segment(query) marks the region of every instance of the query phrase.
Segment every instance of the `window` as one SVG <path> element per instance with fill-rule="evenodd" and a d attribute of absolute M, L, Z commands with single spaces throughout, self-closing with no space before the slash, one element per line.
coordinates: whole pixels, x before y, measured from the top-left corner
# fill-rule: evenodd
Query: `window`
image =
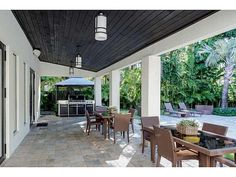
<path fill-rule="evenodd" d="M 14 124 L 14 128 L 13 133 L 15 134 L 17 132 L 18 128 L 18 94 L 17 92 L 18 88 L 17 90 L 18 86 L 18 64 L 17 57 L 14 53 L 13 55 L 14 69 L 13 73 L 14 71 L 14 81 L 15 79 L 14 91 L 15 95 L 14 93 L 15 99 L 15 109 Z"/>

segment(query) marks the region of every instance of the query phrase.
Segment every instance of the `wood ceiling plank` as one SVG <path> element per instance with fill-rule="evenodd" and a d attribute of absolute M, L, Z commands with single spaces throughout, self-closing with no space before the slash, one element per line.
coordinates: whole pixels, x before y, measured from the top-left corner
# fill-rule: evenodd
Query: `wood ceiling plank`
<path fill-rule="evenodd" d="M 132 22 L 132 18 L 131 18 L 134 14 L 134 12 L 132 11 L 124 11 L 125 15 L 124 13 L 123 16 L 121 18 L 117 19 L 117 23 L 118 27 L 116 28 L 111 28 L 114 29 L 118 29 L 115 31 L 117 32 L 113 34 L 115 35 L 111 35 L 108 40 L 101 42 L 100 41 L 101 45 L 103 43 L 98 51 L 96 51 L 96 55 L 92 57 L 96 58 L 100 58 L 97 56 L 101 53 L 105 53 L 107 51 L 104 51 L 114 45 L 114 43 L 117 39 L 118 38 L 120 37 L 122 32 L 126 27 L 128 24 Z"/>
<path fill-rule="evenodd" d="M 94 40 L 94 17 L 98 14 L 99 10 L 38 10 L 34 11 L 26 10 L 14 10 L 13 13 L 33 47 L 40 48 L 42 53 L 39 60 L 68 66 L 75 62 L 75 57 L 79 52 L 83 59 L 83 69 L 98 71 L 114 63 L 119 61 L 145 47 L 166 37 L 207 16 L 215 11 L 191 11 L 147 10 L 101 10 L 107 16 L 108 22 L 107 30 L 108 34 L 108 40 L 101 42 Z"/>
<path fill-rule="evenodd" d="M 115 44 L 108 49 L 104 51 L 101 55 L 97 56 L 97 58 L 104 58 L 104 54 L 105 56 L 107 52 L 107 50 L 117 52 L 119 52 L 120 48 L 124 47 L 124 44 L 128 45 L 127 44 L 128 42 L 133 43 L 134 43 L 135 38 L 131 36 L 139 37 L 134 35 L 137 31 L 142 29 L 143 28 L 147 28 L 147 29 L 152 25 L 156 23 L 157 22 L 153 20 L 156 19 L 158 21 L 160 20 L 170 13 L 169 11 L 153 11 L 155 12 L 148 16 L 143 20 L 143 23 L 138 23 L 139 25 L 136 25 L 135 26 L 130 32 L 125 35 L 122 35 L 119 39 L 119 41 L 116 41 Z M 109 60 L 107 60 L 103 62 L 107 62 Z M 139 24 L 143 24 L 144 25 L 141 25 Z M 126 49 L 129 50 L 129 48 Z M 110 57 L 111 58 L 115 56 Z M 101 59 L 100 60 L 101 62 Z"/>
<path fill-rule="evenodd" d="M 94 56 L 94 52 L 90 52 L 93 51 L 98 51 L 98 49 L 102 46 L 100 45 L 104 45 L 104 43 L 103 42 L 95 41 L 94 37 L 95 35 L 94 24 L 93 22 L 93 27 L 91 29 L 91 33 L 93 34 L 93 38 L 94 42 L 87 45 L 89 46 L 83 50 L 83 54 L 82 58 L 84 56 L 86 57 L 84 61 L 83 59 L 83 65 L 87 66 L 91 65 L 88 63 L 93 63 L 95 60 L 93 56 Z M 117 15 L 122 14 L 117 12 L 119 11 L 107 11 L 103 13 L 108 16 L 109 16 L 108 21 L 107 23 L 109 24 L 107 28 L 108 30 L 109 28 L 109 26 L 114 26 L 116 22 Z M 108 33 L 108 38 L 109 36 L 109 31 Z"/>
<path fill-rule="evenodd" d="M 166 35 L 171 35 L 169 34 L 173 31 L 169 31 L 167 30 L 164 28 L 168 26 L 168 30 L 171 25 L 173 22 L 174 24 L 174 29 L 176 29 L 176 27 L 180 22 L 183 26 L 185 24 L 183 23 L 186 20 L 181 21 L 179 21 L 179 17 L 180 16 L 180 18 L 185 18 L 188 22 L 193 21 L 194 21 L 193 17 L 197 17 L 198 19 L 198 15 L 202 13 L 201 12 L 195 13 L 188 11 L 184 12 L 181 12 L 181 16 L 180 14 L 178 17 L 178 18 L 172 18 L 173 20 L 166 21 L 166 23 L 161 23 L 163 24 L 159 27 L 157 32 L 154 30 L 150 31 L 153 32 L 145 35 L 147 36 L 140 38 L 140 37 L 135 41 L 132 43 L 138 44 L 142 43 L 140 42 L 150 41 L 153 36 L 157 36 L 157 34 L 159 39 L 160 38 L 162 37 L 158 34 L 161 33 L 161 32 L 164 33 Z M 121 48 L 117 49 L 118 52 L 114 52 L 112 56 L 108 56 L 112 58 L 115 56 L 118 56 L 119 52 L 119 50 L 123 51 L 125 50 L 129 50 L 130 46 L 132 46 L 133 45 L 129 43 L 126 45 L 124 45 L 120 44 Z M 149 45 L 151 42 L 149 44 L 147 43 L 143 43 L 143 46 L 140 46 L 135 49 L 138 50 L 139 50 L 145 46 Z M 114 62 L 119 61 L 120 58 L 118 57 L 113 59 Z M 106 58 L 106 60 L 104 57 L 103 61 L 107 62 L 109 59 Z M 129 55 L 123 55 L 126 57 Z M 154 35 L 153 31 L 156 32 Z M 157 40 L 155 39 L 155 37 L 153 41 Z M 131 40 L 130 42 L 132 42 Z"/>

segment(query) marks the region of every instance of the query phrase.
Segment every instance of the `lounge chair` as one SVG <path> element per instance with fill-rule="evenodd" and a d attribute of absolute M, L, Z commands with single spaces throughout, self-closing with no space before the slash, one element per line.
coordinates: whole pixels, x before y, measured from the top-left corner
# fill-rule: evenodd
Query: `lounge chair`
<path fill-rule="evenodd" d="M 202 114 L 202 112 L 197 111 L 188 109 L 185 104 L 186 103 L 181 102 L 183 103 L 179 103 L 179 106 L 180 110 L 189 114 L 192 116 L 195 116 L 197 114 L 201 116 Z"/>
<path fill-rule="evenodd" d="M 189 114 L 183 111 L 178 111 L 174 110 L 171 104 L 172 103 L 164 103 L 165 107 L 165 112 L 167 112 L 172 115 L 173 115 L 173 114 L 178 116 L 179 117 L 187 117 L 185 116 Z"/>

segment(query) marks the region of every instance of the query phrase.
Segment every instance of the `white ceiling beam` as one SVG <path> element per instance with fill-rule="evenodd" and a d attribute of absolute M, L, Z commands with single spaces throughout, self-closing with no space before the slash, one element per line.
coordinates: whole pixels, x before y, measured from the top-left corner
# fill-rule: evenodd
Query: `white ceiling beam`
<path fill-rule="evenodd" d="M 70 77 L 69 72 L 69 68 L 68 66 L 64 66 L 56 64 L 49 63 L 45 62 L 40 62 L 40 76 L 47 76 L 64 77 Z M 97 74 L 94 72 L 85 70 L 74 68 L 74 77 L 93 77 Z"/>

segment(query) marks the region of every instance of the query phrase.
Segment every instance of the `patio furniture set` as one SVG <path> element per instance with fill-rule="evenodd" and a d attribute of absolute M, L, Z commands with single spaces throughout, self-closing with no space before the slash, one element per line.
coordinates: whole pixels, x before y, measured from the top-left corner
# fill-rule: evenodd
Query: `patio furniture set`
<path fill-rule="evenodd" d="M 199 167 L 215 167 L 218 161 L 222 167 L 222 163 L 223 164 L 230 167 L 236 167 L 236 140 L 225 136 L 229 127 L 206 123 L 204 123 L 202 130 L 198 130 L 198 134 L 195 136 L 199 138 L 199 141 L 194 143 L 189 141 L 185 139 L 186 135 L 180 134 L 176 129 L 176 125 L 166 125 L 164 126 L 159 124 L 158 117 L 141 117 L 142 128 L 143 136 L 143 145 L 142 152 L 144 152 L 144 144 L 145 140 L 149 141 L 151 150 L 151 161 L 155 163 L 155 155 L 157 151 L 157 161 L 156 166 L 160 166 L 161 156 L 172 162 L 172 167 L 177 167 L 175 166 L 182 167 L 182 160 L 199 160 Z M 234 162 L 225 158 L 224 159 L 224 155 L 230 153 L 234 153 L 235 158 Z"/>
<path fill-rule="evenodd" d="M 170 103 L 164 103 L 165 109 L 164 111 L 170 114 L 171 115 L 175 115 L 179 117 L 183 117 L 192 116 L 200 115 L 200 117 L 203 113 L 201 111 L 191 110 L 193 109 L 188 109 L 186 105 L 184 104 L 186 103 L 179 103 L 179 108 L 178 110 L 174 110 L 172 104 Z"/>
<path fill-rule="evenodd" d="M 232 167 L 236 167 L 236 140 L 225 136 L 228 130 L 228 127 L 208 123 L 204 123 L 202 129 L 198 131 L 196 137 L 200 140 L 197 142 L 192 142 L 187 140 L 186 135 L 179 132 L 178 131 L 175 125 L 160 125 L 159 118 L 158 116 L 153 116 L 151 117 L 141 117 L 142 145 L 142 153 L 144 153 L 145 141 L 150 142 L 151 160 L 154 164 L 156 161 L 156 166 L 161 166 L 160 163 L 162 157 L 163 157 L 172 162 L 173 167 L 182 167 L 182 160 L 199 160 L 199 167 L 215 167 L 218 161 L 222 167 L 222 164 Z M 105 107 L 97 107 L 91 116 L 87 110 L 86 112 L 87 122 L 86 131 L 89 136 L 91 126 L 96 126 L 96 129 L 100 131 L 102 125 L 102 134 L 104 135 L 104 139 L 110 138 L 110 130 L 113 134 L 114 143 L 116 143 L 116 135 L 118 131 L 124 139 L 127 133 L 127 140 L 129 144 L 129 126 L 131 125 L 133 133 L 134 131 L 134 125 L 133 121 L 134 117 L 135 109 L 130 109 L 128 114 L 124 114 L 112 113 Z M 224 159 L 224 155 L 230 153 L 235 153 L 235 160 L 234 162 L 225 158 Z M 155 157 L 157 152 L 157 158 Z"/>
<path fill-rule="evenodd" d="M 133 132 L 134 134 L 134 124 L 133 119 L 136 110 L 132 108 L 128 111 L 130 112 L 126 114 L 121 114 L 114 112 L 109 111 L 106 107 L 101 106 L 97 106 L 92 116 L 91 116 L 87 110 L 85 111 L 86 113 L 87 124 L 86 127 L 86 132 L 89 136 L 90 130 L 92 125 L 95 125 L 98 130 L 100 131 L 101 128 L 100 128 L 102 125 L 102 134 L 104 135 L 104 139 L 110 138 L 110 130 L 114 131 L 113 132 L 114 143 L 116 143 L 116 133 L 119 132 L 120 132 L 124 139 L 125 137 L 125 132 L 127 135 L 127 139 L 129 143 L 129 126 L 130 124 Z"/>

